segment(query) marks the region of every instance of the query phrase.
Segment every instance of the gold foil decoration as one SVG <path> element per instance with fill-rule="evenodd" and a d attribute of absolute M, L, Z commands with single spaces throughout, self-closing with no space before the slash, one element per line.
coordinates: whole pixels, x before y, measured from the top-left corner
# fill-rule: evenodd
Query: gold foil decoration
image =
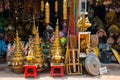
<path fill-rule="evenodd" d="M 45 6 L 45 15 L 46 23 L 49 23 L 50 21 L 50 7 L 48 1 Z"/>
<path fill-rule="evenodd" d="M 67 18 L 67 0 L 64 0 L 63 3 L 63 19 L 66 20 Z"/>

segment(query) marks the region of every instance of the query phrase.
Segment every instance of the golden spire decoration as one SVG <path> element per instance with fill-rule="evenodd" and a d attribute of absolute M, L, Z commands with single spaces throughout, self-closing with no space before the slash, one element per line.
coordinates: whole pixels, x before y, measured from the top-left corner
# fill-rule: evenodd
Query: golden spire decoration
<path fill-rule="evenodd" d="M 58 21 L 57 19 L 56 27 L 54 35 L 54 40 L 51 48 L 51 52 L 52 58 L 51 59 L 53 63 L 57 63 L 62 62 L 63 55 L 62 54 L 62 49 L 60 44 L 59 31 Z"/>
<path fill-rule="evenodd" d="M 34 34 L 36 34 L 36 29 L 37 31 L 35 23 L 35 18 L 33 14 L 33 25 L 32 34 L 36 35 Z"/>
<path fill-rule="evenodd" d="M 16 38 L 14 39 L 16 44 L 15 52 L 18 52 L 16 53 L 21 52 L 20 41 L 20 39 L 18 35 L 18 31 L 16 31 Z"/>
<path fill-rule="evenodd" d="M 12 57 L 11 61 L 13 70 L 14 70 L 14 72 L 18 73 L 22 73 L 23 71 L 24 59 L 21 47 L 20 39 L 18 35 L 18 31 L 16 31 L 16 38 L 14 40 L 16 41 L 14 41 L 16 46 L 15 47 L 15 51 Z"/>
<path fill-rule="evenodd" d="M 46 23 L 49 23 L 50 21 L 50 7 L 48 1 L 45 5 L 45 15 Z"/>
<path fill-rule="evenodd" d="M 44 0 L 41 0 L 41 11 L 44 12 Z"/>
<path fill-rule="evenodd" d="M 67 18 L 67 0 L 63 0 L 63 19 L 66 20 Z"/>

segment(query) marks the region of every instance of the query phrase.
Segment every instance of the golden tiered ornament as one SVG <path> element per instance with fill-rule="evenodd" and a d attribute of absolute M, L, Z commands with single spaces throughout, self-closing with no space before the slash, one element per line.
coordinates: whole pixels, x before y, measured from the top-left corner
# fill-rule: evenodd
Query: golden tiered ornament
<path fill-rule="evenodd" d="M 13 71 L 16 73 L 22 73 L 23 71 L 24 60 L 23 53 L 21 47 L 20 39 L 18 35 L 18 31 L 16 31 L 16 38 L 14 39 L 15 41 L 15 46 L 16 44 L 15 48 L 15 51 L 13 55 L 11 60 L 12 66 Z"/>
<path fill-rule="evenodd" d="M 60 43 L 59 34 L 59 29 L 58 22 L 57 20 L 56 27 L 54 35 L 54 40 L 52 44 L 51 49 L 50 51 L 52 56 L 51 61 L 51 63 L 63 63 L 63 57 L 64 59 L 63 55 L 62 50 Z"/>
<path fill-rule="evenodd" d="M 37 27 L 37 29 L 34 40 L 34 44 L 35 56 L 35 63 L 37 66 L 37 71 L 42 71 L 43 59 L 43 55 L 40 47 L 41 43 L 41 40 L 39 36 L 38 29 Z"/>

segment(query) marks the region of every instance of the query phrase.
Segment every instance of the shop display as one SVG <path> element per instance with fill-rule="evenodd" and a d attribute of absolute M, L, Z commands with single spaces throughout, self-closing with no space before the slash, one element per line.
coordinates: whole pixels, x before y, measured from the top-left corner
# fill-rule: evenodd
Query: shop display
<path fill-rule="evenodd" d="M 37 73 L 38 72 L 50 71 L 50 76 L 53 77 L 55 73 L 56 72 L 60 72 L 59 76 L 64 76 L 65 71 L 67 75 L 72 75 L 83 74 L 85 70 L 87 72 L 91 75 L 95 76 L 100 74 L 99 70 L 101 66 L 100 60 L 104 63 L 111 63 L 111 56 L 114 56 L 116 58 L 116 62 L 120 63 L 120 15 L 119 17 L 120 11 L 118 6 L 120 5 L 120 1 L 116 0 L 104 0 L 106 1 L 100 0 L 94 0 L 86 1 L 88 0 L 83 1 L 79 0 L 2 0 L 0 5 L 0 42 L 1 40 L 0 49 L 0 59 L 3 54 L 3 53 L 7 53 L 7 59 L 9 60 L 11 69 L 16 73 L 23 73 L 24 71 L 24 67 L 27 66 L 36 66 Z M 2 40 L 6 42 L 5 43 L 4 46 L 2 44 Z M 6 45 L 8 50 L 5 49 Z M 8 16 L 4 15 L 6 14 L 10 16 Z M 4 52 L 3 50 L 2 52 L 3 48 L 4 47 Z M 58 68 L 58 70 L 55 69 Z M 80 7 L 80 12 L 79 10 Z"/>

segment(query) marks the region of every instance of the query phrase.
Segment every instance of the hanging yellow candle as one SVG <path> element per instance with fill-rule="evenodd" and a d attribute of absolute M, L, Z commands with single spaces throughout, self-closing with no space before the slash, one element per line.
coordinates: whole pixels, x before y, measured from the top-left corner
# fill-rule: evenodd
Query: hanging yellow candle
<path fill-rule="evenodd" d="M 58 10 L 58 0 L 56 0 L 55 3 L 55 11 L 57 14 Z"/>
<path fill-rule="evenodd" d="M 43 13 L 44 9 L 44 0 L 41 0 L 41 10 Z"/>
<path fill-rule="evenodd" d="M 50 21 L 50 12 L 49 7 L 49 3 L 47 2 L 45 6 L 45 15 L 46 23 L 49 23 Z"/>
<path fill-rule="evenodd" d="M 67 18 L 67 0 L 64 0 L 63 3 L 63 19 L 66 20 Z"/>

